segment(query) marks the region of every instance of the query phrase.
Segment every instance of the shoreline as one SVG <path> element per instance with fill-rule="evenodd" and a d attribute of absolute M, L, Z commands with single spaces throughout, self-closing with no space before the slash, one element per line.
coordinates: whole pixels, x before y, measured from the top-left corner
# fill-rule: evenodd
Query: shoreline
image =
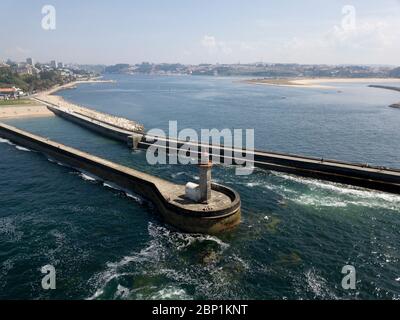
<path fill-rule="evenodd" d="M 4 106 L 0 107 L 0 120 L 7 119 L 27 118 L 42 117 L 51 117 L 55 115 L 45 106 L 37 104 L 35 105 L 30 105 L 22 104 L 18 105 Z"/>
<path fill-rule="evenodd" d="M 79 80 L 73 81 L 63 85 L 56 86 L 48 90 L 43 91 L 34 95 L 35 96 L 45 94 L 50 95 L 62 90 L 73 89 L 75 89 L 78 85 L 88 83 L 114 83 L 117 81 L 113 80 L 104 80 L 93 78 L 94 79 L 83 80 Z"/>
<path fill-rule="evenodd" d="M 245 83 L 256 85 L 263 85 L 283 87 L 307 88 L 330 89 L 334 89 L 337 87 L 330 85 L 325 85 L 323 84 L 342 83 L 385 83 L 400 82 L 400 78 L 297 78 L 282 78 L 280 79 L 252 79 L 242 81 Z"/>
<path fill-rule="evenodd" d="M 45 91 L 35 94 L 33 97 L 41 101 L 60 107 L 72 110 L 91 110 L 86 107 L 65 100 L 62 96 L 56 95 L 57 92 L 64 90 L 71 89 L 75 89 L 78 85 L 86 83 L 115 83 L 115 80 L 106 80 L 90 79 L 88 80 L 82 80 L 74 81 L 64 85 L 55 87 Z M 96 111 L 95 109 L 91 111 Z"/>
<path fill-rule="evenodd" d="M 35 94 L 25 99 L 19 103 L 15 103 L 8 105 L 4 105 L 0 106 L 0 120 L 7 119 L 28 118 L 47 117 L 51 117 L 55 114 L 49 110 L 45 105 L 31 98 L 42 97 L 46 100 L 50 97 L 54 97 L 56 104 L 70 104 L 60 96 L 52 95 L 57 92 L 63 90 L 72 89 L 76 88 L 77 85 L 87 83 L 114 83 L 114 80 L 103 80 L 96 78 L 92 79 L 84 80 L 79 80 L 68 83 L 63 85 L 59 85 L 44 91 Z M 29 99 L 29 103 L 25 102 Z M 70 105 L 77 106 L 72 104 Z"/>
<path fill-rule="evenodd" d="M 57 91 L 73 88 L 82 83 L 98 83 L 96 82 L 114 83 L 114 80 L 90 80 L 88 81 L 77 81 L 36 94 L 33 98 L 34 100 L 47 106 L 53 113 L 55 109 L 65 110 L 67 113 L 71 112 L 95 119 L 101 122 L 110 123 L 120 128 L 127 130 L 139 131 L 143 132 L 144 129 L 143 125 L 131 120 L 113 115 L 104 113 L 97 110 L 89 108 L 85 106 L 70 102 L 63 98 L 62 96 L 56 95 Z"/>

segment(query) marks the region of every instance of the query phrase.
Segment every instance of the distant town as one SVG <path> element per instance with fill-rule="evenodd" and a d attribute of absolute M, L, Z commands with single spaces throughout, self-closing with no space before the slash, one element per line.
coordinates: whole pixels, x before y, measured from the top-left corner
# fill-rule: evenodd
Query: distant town
<path fill-rule="evenodd" d="M 73 65 L 75 64 L 64 65 L 64 63 L 53 60 L 48 63 L 35 63 L 32 58 L 28 58 L 23 62 L 17 62 L 10 60 L 4 62 L 0 61 L 0 100 L 18 99 L 21 97 L 51 88 L 57 85 L 62 85 L 73 81 L 87 79 L 100 75 L 104 68 L 96 69 L 96 67 Z"/>
<path fill-rule="evenodd" d="M 346 78 L 377 78 L 400 77 L 400 68 L 393 66 L 374 66 L 352 65 L 314 65 L 292 64 L 269 63 L 237 64 L 201 64 L 197 65 L 169 64 L 165 63 L 157 64 L 146 62 L 134 65 L 126 64 L 118 64 L 111 66 L 104 67 L 104 73 L 119 74 L 134 74 L 138 73 L 167 75 L 171 74 L 190 75 L 223 76 L 263 77 L 270 78 L 298 78 L 302 77 L 306 78 L 313 77 Z"/>
<path fill-rule="evenodd" d="M 344 65 L 316 65 L 269 63 L 262 62 L 249 64 L 210 64 L 188 65 L 177 63 L 155 63 L 145 62 L 138 64 L 92 65 L 68 64 L 55 60 L 45 63 L 35 62 L 33 58 L 28 57 L 23 63 L 10 60 L 4 62 L 0 61 L 0 99 L 6 100 L 16 98 L 50 88 L 56 85 L 61 85 L 78 80 L 91 78 L 105 74 L 129 74 L 170 75 L 215 76 L 228 76 L 260 78 L 379 78 L 400 78 L 400 67 L 390 66 Z"/>

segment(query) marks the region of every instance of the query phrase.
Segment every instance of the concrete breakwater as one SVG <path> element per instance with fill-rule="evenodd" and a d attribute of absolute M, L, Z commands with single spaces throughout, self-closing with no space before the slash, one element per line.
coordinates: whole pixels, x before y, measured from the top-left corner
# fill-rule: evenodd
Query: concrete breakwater
<path fill-rule="evenodd" d="M 111 182 L 123 189 L 136 193 L 153 203 L 163 219 L 173 226 L 185 232 L 214 234 L 232 229 L 240 223 L 240 209 L 241 203 L 239 194 L 233 190 L 222 185 L 212 184 L 211 199 L 208 203 L 198 203 L 185 198 L 185 186 L 176 184 L 106 160 L 18 129 L 14 127 L 0 123 L 0 136 L 22 146 L 42 153 L 55 160 L 78 170 L 92 174 L 104 181 Z"/>
<path fill-rule="evenodd" d="M 133 132 L 144 133 L 144 126 L 134 121 L 127 119 L 107 114 L 84 107 L 69 103 L 65 102 L 58 97 L 53 96 L 49 95 L 38 96 L 32 99 L 49 107 L 54 107 L 67 113 L 73 113 L 79 115 L 107 124 L 111 125 L 116 128 Z"/>
<path fill-rule="evenodd" d="M 169 138 L 165 139 L 144 135 L 138 146 L 141 148 L 148 148 L 150 145 L 157 144 L 163 149 L 165 145 L 166 152 L 176 152 L 183 145 L 192 145 L 193 149 L 198 149 L 197 153 L 200 158 L 201 150 L 208 150 L 210 156 L 216 155 L 220 157 L 222 163 L 226 160 L 231 161 L 235 164 L 240 165 L 244 158 L 250 158 L 254 167 L 297 175 L 307 177 L 352 185 L 371 189 L 400 194 L 400 170 L 381 167 L 377 167 L 366 164 L 359 164 L 326 159 L 316 158 L 254 150 L 244 150 L 224 147 L 223 145 L 210 145 L 199 143 L 190 143 Z M 242 155 L 239 159 L 235 155 Z"/>
<path fill-rule="evenodd" d="M 400 87 L 389 86 L 383 85 L 369 85 L 369 87 L 374 88 L 384 89 L 388 90 L 399 91 L 400 93 Z"/>
<path fill-rule="evenodd" d="M 196 153 L 200 156 L 202 150 L 207 150 L 210 155 L 219 155 L 222 163 L 226 160 L 231 161 L 237 165 L 239 160 L 234 154 L 240 154 L 243 156 L 251 155 L 253 166 L 265 169 L 335 182 L 347 184 L 371 189 L 400 194 L 400 170 L 393 169 L 382 167 L 371 166 L 367 164 L 358 164 L 333 160 L 270 152 L 255 150 L 246 150 L 227 148 L 222 145 L 208 145 L 195 142 L 191 143 L 170 138 L 163 138 L 151 136 L 147 134 L 139 134 L 132 131 L 124 130 L 75 113 L 70 113 L 55 106 L 48 105 L 50 109 L 58 115 L 91 130 L 95 131 L 105 136 L 121 141 L 137 148 L 145 149 L 152 145 L 157 145 L 161 148 L 165 148 L 167 152 L 176 152 L 182 145 L 191 145 L 193 150 L 198 150 Z"/>
<path fill-rule="evenodd" d="M 370 85 L 369 87 L 381 89 L 392 90 L 392 91 L 396 91 L 400 92 L 400 87 L 387 86 L 381 85 Z M 396 103 L 389 105 L 389 107 L 394 108 L 400 108 L 400 102 L 399 102 L 397 103 Z"/>

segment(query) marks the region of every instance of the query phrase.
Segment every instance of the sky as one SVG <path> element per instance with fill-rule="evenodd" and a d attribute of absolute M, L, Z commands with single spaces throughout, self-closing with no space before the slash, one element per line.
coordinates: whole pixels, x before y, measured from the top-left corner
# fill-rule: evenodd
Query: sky
<path fill-rule="evenodd" d="M 250 63 L 254 62 L 322 64 L 373 64 L 400 65 L 400 0 L 323 0 L 240 0 L 58 0 L 1 0 L 0 13 L 0 60 L 12 59 L 22 61 L 29 57 L 41 62 L 55 60 L 67 63 L 95 64 L 136 63 L 142 62 L 195 64 L 204 63 Z M 47 11 L 41 11 L 46 4 L 55 8 L 55 18 Z"/>

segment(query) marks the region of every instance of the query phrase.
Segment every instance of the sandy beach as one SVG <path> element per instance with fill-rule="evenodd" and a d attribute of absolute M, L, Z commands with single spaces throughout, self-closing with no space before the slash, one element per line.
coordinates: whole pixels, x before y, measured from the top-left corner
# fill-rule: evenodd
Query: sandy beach
<path fill-rule="evenodd" d="M 1 106 L 0 107 L 0 119 L 20 118 L 33 117 L 46 117 L 55 116 L 52 112 L 48 110 L 46 106 L 37 104 L 28 105 L 24 104 L 24 105 Z"/>
<path fill-rule="evenodd" d="M 55 116 L 46 106 L 35 100 L 21 99 L 21 101 L 11 100 L 9 101 L 10 105 L 5 104 L 0 105 L 0 119 L 20 118 L 39 117 L 44 117 Z M 74 89 L 77 85 L 85 83 L 114 82 L 110 80 L 88 79 L 90 80 L 85 80 L 75 81 L 61 86 L 57 86 L 45 91 L 36 94 L 32 98 L 38 98 L 42 100 L 50 102 L 61 106 L 70 107 L 76 107 L 76 106 L 65 101 L 65 100 L 58 96 L 52 95 L 60 90 L 69 89 Z"/>
<path fill-rule="evenodd" d="M 285 87 L 309 88 L 330 89 L 335 89 L 334 83 L 363 83 L 367 84 L 382 83 L 391 83 L 396 82 L 400 83 L 400 79 L 392 78 L 305 78 L 303 79 L 253 79 L 243 81 L 246 83 L 260 85 L 280 86 Z"/>

